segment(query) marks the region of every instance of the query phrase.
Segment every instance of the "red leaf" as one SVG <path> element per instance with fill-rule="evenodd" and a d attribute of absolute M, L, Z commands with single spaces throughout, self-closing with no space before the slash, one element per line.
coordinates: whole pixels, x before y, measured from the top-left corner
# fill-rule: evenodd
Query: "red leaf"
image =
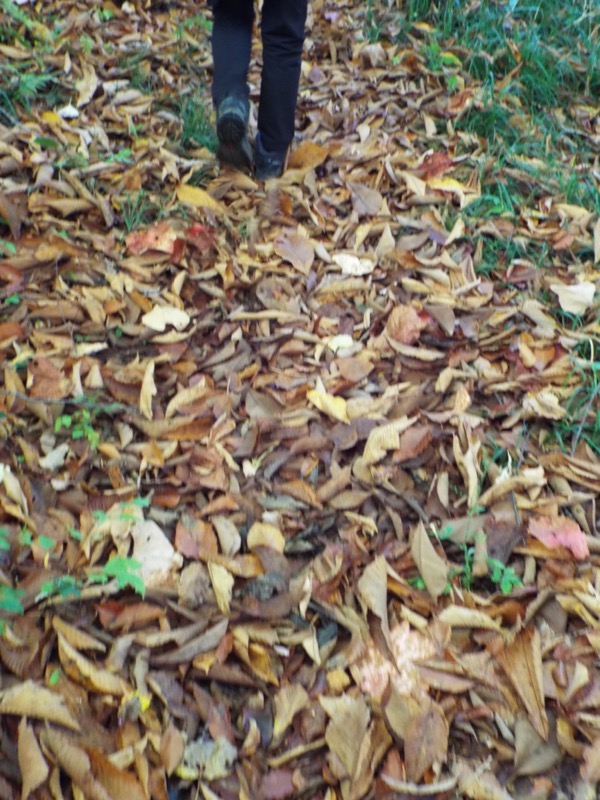
<path fill-rule="evenodd" d="M 534 517 L 529 521 L 528 532 L 549 548 L 554 549 L 560 547 L 564 547 L 571 551 L 577 560 L 583 560 L 589 556 L 589 548 L 584 534 L 579 525 L 573 520 L 560 515 L 553 517 Z"/>

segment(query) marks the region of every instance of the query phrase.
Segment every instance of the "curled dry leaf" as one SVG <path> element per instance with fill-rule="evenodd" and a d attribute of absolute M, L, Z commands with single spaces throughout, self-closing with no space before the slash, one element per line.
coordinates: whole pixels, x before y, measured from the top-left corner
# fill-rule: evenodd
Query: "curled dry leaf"
<path fill-rule="evenodd" d="M 64 699 L 61 695 L 46 688 L 31 680 L 27 680 L 8 689 L 0 692 L 0 714 L 11 714 L 56 723 L 72 730 L 78 731 L 80 726 L 67 707 Z"/>

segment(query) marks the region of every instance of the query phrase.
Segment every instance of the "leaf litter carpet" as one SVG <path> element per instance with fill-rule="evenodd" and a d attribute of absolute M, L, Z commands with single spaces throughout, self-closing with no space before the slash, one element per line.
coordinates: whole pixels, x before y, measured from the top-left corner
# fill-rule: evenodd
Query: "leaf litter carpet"
<path fill-rule="evenodd" d="M 556 432 L 569 416 L 568 401 L 593 379 L 600 227 L 593 210 L 572 205 L 546 184 L 515 214 L 471 214 L 489 169 L 486 141 L 459 128 L 465 112 L 482 107 L 481 88 L 458 70 L 456 90 L 449 95 L 441 75 L 428 71 L 417 40 L 366 43 L 361 22 L 364 3 L 315 1 L 310 14 L 298 111 L 299 136 L 284 177 L 264 184 L 218 166 L 200 141 L 182 142 L 181 110 L 195 92 L 209 107 L 210 57 L 204 5 L 189 2 L 137 5 L 52 4 L 53 29 L 40 21 L 0 47 L 2 57 L 18 63 L 35 51 L 64 91 L 56 108 L 37 102 L 0 128 L 0 214 L 6 222 L 1 281 L 0 499 L 3 636 L 0 640 L 0 797 L 134 799 L 445 797 L 593 797 L 600 772 L 600 609 L 596 499 L 600 486 L 600 463 L 586 434 L 598 408 L 594 391 L 565 449 Z M 481 269 L 484 244 L 546 244 L 544 264 L 499 255 L 491 269 Z M 595 135 L 592 110 L 571 108 L 584 137 Z M 255 100 L 260 78 L 254 61 L 250 78 Z"/>

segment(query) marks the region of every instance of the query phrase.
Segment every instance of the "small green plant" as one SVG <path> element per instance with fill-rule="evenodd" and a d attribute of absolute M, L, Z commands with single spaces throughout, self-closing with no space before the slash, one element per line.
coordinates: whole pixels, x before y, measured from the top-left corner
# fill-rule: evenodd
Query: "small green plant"
<path fill-rule="evenodd" d="M 37 596 L 35 601 L 39 602 L 50 597 L 58 596 L 62 599 L 77 598 L 81 595 L 82 583 L 71 575 L 63 575 L 43 583 Z"/>
<path fill-rule="evenodd" d="M 494 583 L 503 594 L 509 594 L 515 588 L 523 586 L 522 581 L 512 567 L 505 565 L 499 560 L 488 557 L 486 561 L 489 571 L 487 577 L 492 583 Z M 459 571 L 461 575 L 461 583 L 464 588 L 469 590 L 473 587 L 474 579 L 473 571 L 475 551 L 475 547 L 464 544 L 460 546 L 464 555 L 464 564 Z"/>
<path fill-rule="evenodd" d="M 17 251 L 15 245 L 11 242 L 1 239 L 0 240 L 0 254 L 7 256 L 15 255 Z M 9 298 L 8 298 L 4 302 L 6 305 Z M 9 296 L 12 297 L 13 295 Z"/>
<path fill-rule="evenodd" d="M 584 441 L 596 454 L 600 454 L 600 363 L 595 354 L 594 342 L 590 339 L 581 343 L 578 348 L 578 356 L 574 361 L 574 367 L 569 380 L 574 376 L 579 376 L 579 382 L 570 395 L 566 403 L 564 417 L 553 425 L 550 438 L 555 441 L 563 451 L 574 455 L 580 442 Z"/>
<path fill-rule="evenodd" d="M 60 678 L 60 670 L 56 669 L 54 669 L 50 675 L 50 676 L 48 680 L 48 685 L 52 687 L 57 685 Z"/>
<path fill-rule="evenodd" d="M 184 149 L 199 147 L 205 147 L 211 151 L 216 152 L 218 142 L 215 130 L 210 118 L 210 113 L 203 99 L 196 93 L 185 98 L 181 110 L 181 121 L 182 125 L 181 142 Z"/>
<path fill-rule="evenodd" d="M 372 44 L 376 43 L 380 40 L 383 27 L 383 22 L 378 17 L 375 10 L 377 2 L 377 0 L 367 0 L 365 10 L 363 31 L 365 39 Z"/>
<path fill-rule="evenodd" d="M 140 575 L 141 563 L 132 558 L 116 556 L 108 561 L 103 567 L 101 571 L 94 573 L 90 576 L 90 582 L 104 584 L 112 579 L 116 579 L 120 589 L 124 589 L 129 586 L 137 593 L 143 597 L 145 594 L 145 586 Z"/>
<path fill-rule="evenodd" d="M 80 44 L 82 52 L 86 55 L 90 55 L 94 48 L 95 42 L 93 38 L 86 34 L 85 34 L 80 37 Z"/>
<path fill-rule="evenodd" d="M 109 155 L 104 159 L 106 163 L 116 163 L 120 164 L 127 165 L 134 163 L 135 159 L 132 151 L 130 148 L 126 148 L 114 153 Z"/>
<path fill-rule="evenodd" d="M 516 196 L 504 182 L 499 180 L 491 184 L 482 195 L 482 196 L 467 206 L 464 211 L 467 216 L 481 218 L 485 219 L 493 217 L 509 217 L 513 218 L 517 216 L 520 202 L 520 198 Z"/>
<path fill-rule="evenodd" d="M 523 586 L 523 582 L 515 572 L 513 568 L 505 565 L 500 561 L 492 558 L 488 558 L 487 563 L 489 570 L 489 579 L 499 587 L 500 591 L 504 594 L 510 594 L 516 588 Z"/>
<path fill-rule="evenodd" d="M 0 584 L 0 635 L 4 632 L 6 624 L 6 620 L 2 618 L 6 615 L 17 615 L 25 613 L 23 607 L 21 600 L 25 592 L 5 584 Z"/>
<path fill-rule="evenodd" d="M 188 18 L 183 22 L 177 25 L 176 30 L 176 38 L 179 45 L 181 46 L 186 38 L 186 34 L 190 33 L 193 37 L 202 33 L 210 33 L 212 30 L 212 21 L 209 17 L 199 14 L 197 14 Z"/>
<path fill-rule="evenodd" d="M 55 422 L 54 429 L 56 433 L 66 429 L 69 431 L 73 440 L 86 439 L 92 449 L 96 449 L 100 442 L 100 434 L 93 426 L 94 421 L 90 410 L 85 408 L 75 410 L 72 414 L 64 414 L 58 417 Z"/>
<path fill-rule="evenodd" d="M 38 66 L 36 62 L 29 60 L 15 65 L 7 62 L 0 65 L 0 83 L 3 87 L 0 91 L 0 104 L 5 107 L 10 106 L 14 110 L 17 105 L 23 106 L 26 110 L 30 110 L 31 102 L 39 97 L 46 97 L 50 86 L 56 79 L 50 74 L 36 72 Z"/>
<path fill-rule="evenodd" d="M 147 193 L 144 189 L 140 189 L 136 194 L 131 193 L 126 196 L 121 206 L 121 212 L 126 231 L 130 232 L 139 228 L 151 221 L 155 211 L 155 206 L 149 199 Z"/>
<path fill-rule="evenodd" d="M 26 547 L 31 546 L 33 542 L 33 536 L 31 532 L 24 526 L 19 533 L 18 540 L 19 545 Z"/>
<path fill-rule="evenodd" d="M 114 18 L 115 14 L 112 10 L 102 8 L 98 10 L 98 17 L 101 22 L 107 22 Z"/>
<path fill-rule="evenodd" d="M 6 298 L 3 305 L 10 306 L 16 306 L 20 304 L 22 299 L 20 293 L 13 293 Z"/>

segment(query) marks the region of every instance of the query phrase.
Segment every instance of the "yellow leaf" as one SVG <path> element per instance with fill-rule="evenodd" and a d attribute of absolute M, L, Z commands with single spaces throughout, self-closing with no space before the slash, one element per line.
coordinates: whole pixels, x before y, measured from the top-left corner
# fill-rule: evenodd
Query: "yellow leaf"
<path fill-rule="evenodd" d="M 350 422 L 347 411 L 347 404 L 345 399 L 340 397 L 336 397 L 326 391 L 320 379 L 318 379 L 316 389 L 307 391 L 307 399 L 318 409 L 330 417 L 345 423 L 350 424 Z"/>
<path fill-rule="evenodd" d="M 153 416 L 152 407 L 152 398 L 157 394 L 157 389 L 154 380 L 154 361 L 150 361 L 146 368 L 142 382 L 139 403 L 140 411 L 147 419 L 151 420 Z"/>
<path fill-rule="evenodd" d="M 248 550 L 253 551 L 256 547 L 263 546 L 269 547 L 280 553 L 284 553 L 285 543 L 285 538 L 279 529 L 275 526 L 267 523 L 255 522 L 251 527 L 248 533 L 247 540 Z"/>
<path fill-rule="evenodd" d="M 213 562 L 208 562 L 208 568 L 212 585 L 219 609 L 224 614 L 229 614 L 234 581 L 234 577 L 225 567 Z"/>
<path fill-rule="evenodd" d="M 195 208 L 205 208 L 220 214 L 225 214 L 226 210 L 224 206 L 203 189 L 182 183 L 177 186 L 176 193 L 177 197 L 180 202 Z"/>
<path fill-rule="evenodd" d="M 449 605 L 438 616 L 438 620 L 448 624 L 453 628 L 485 629 L 488 630 L 501 631 L 501 626 L 494 619 L 484 612 L 478 610 L 456 605 Z"/>
<path fill-rule="evenodd" d="M 9 714 L 30 717 L 56 723 L 74 730 L 79 731 L 80 727 L 67 708 L 61 695 L 48 689 L 33 681 L 29 680 L 0 692 L 0 714 Z"/>

